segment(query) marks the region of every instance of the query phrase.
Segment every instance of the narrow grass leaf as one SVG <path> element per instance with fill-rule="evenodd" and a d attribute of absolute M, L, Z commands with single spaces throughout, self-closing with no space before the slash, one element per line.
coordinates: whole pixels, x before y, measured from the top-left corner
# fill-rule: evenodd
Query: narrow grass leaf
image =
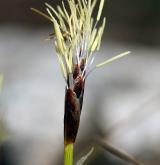
<path fill-rule="evenodd" d="M 93 152 L 94 150 L 93 146 L 90 151 L 79 160 L 76 164 L 77 165 L 83 165 L 84 163 Z"/>

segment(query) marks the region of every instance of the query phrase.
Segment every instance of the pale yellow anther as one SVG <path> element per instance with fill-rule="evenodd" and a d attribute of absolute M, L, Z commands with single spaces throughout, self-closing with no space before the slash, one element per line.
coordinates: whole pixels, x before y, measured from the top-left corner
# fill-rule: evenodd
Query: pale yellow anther
<path fill-rule="evenodd" d="M 46 14 L 42 12 L 37 9 L 33 8 L 31 8 L 31 10 L 40 15 L 44 17 L 50 21 L 53 22 L 51 18 L 52 17 L 50 17 Z"/>
<path fill-rule="evenodd" d="M 127 55 L 131 53 L 132 52 L 129 51 L 125 52 L 116 56 L 113 57 L 101 63 L 96 65 L 97 68 L 99 68 L 112 62 Z"/>
<path fill-rule="evenodd" d="M 100 4 L 98 13 L 97 17 L 97 21 L 99 21 L 101 16 L 104 5 L 105 0 L 99 0 L 101 1 Z"/>
<path fill-rule="evenodd" d="M 106 19 L 104 19 L 102 25 L 99 27 L 97 27 L 97 23 L 98 23 L 101 17 L 102 11 L 104 4 L 104 0 L 101 0 L 100 2 L 96 20 L 92 17 L 92 14 L 95 7 L 98 1 L 99 0 L 68 0 L 64 1 L 67 2 L 67 8 L 66 5 L 62 0 L 62 7 L 58 6 L 54 9 L 50 4 L 46 3 L 45 4 L 48 15 L 36 9 L 32 9 L 32 10 L 41 15 L 52 22 L 54 26 L 54 37 L 52 37 L 55 41 L 55 48 L 58 55 L 58 58 L 63 76 L 67 79 L 67 75 L 73 72 L 73 67 L 77 62 L 79 63 L 83 57 L 87 62 L 89 60 L 87 59 L 92 59 L 92 53 L 97 50 L 99 50 L 100 45 L 105 25 Z M 69 6 L 69 12 L 67 9 Z"/>

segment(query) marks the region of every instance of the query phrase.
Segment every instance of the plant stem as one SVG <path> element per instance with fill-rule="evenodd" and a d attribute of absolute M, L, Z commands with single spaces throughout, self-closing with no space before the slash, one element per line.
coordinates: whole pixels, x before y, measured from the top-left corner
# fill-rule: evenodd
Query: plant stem
<path fill-rule="evenodd" d="M 73 165 L 73 151 L 74 147 L 73 143 L 69 144 L 65 144 L 64 153 L 64 165 Z"/>

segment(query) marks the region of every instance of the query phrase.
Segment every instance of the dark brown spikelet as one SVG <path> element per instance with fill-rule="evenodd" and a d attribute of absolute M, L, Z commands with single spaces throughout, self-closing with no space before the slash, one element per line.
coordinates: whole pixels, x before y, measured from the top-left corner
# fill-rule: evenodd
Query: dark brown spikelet
<path fill-rule="evenodd" d="M 75 80 L 74 89 L 73 89 L 77 96 L 78 99 L 81 95 L 82 91 L 84 87 L 84 85 L 83 78 L 80 76 L 78 76 Z"/>
<path fill-rule="evenodd" d="M 80 109 L 79 100 L 77 98 L 76 94 L 71 89 L 67 89 L 66 91 L 65 102 L 65 108 L 64 125 L 64 139 L 66 144 L 73 143 L 74 143 L 76 138 L 79 126 L 80 116 Z"/>
<path fill-rule="evenodd" d="M 83 72 L 83 71 L 85 67 L 85 61 L 86 60 L 82 59 L 80 64 L 80 68 L 82 72 Z"/>
<path fill-rule="evenodd" d="M 70 86 L 69 82 L 68 85 L 69 85 L 67 89 L 66 88 L 65 99 L 65 106 L 64 125 L 64 136 L 65 142 L 66 144 L 73 143 L 74 143 L 76 138 L 79 126 L 81 112 L 83 101 L 84 90 L 85 82 L 84 78 L 82 75 L 84 68 L 85 61 L 83 60 L 81 60 L 80 66 L 77 64 L 74 65 L 73 72 L 73 84 Z M 70 82 L 70 78 L 68 75 L 68 80 L 66 81 Z"/>
<path fill-rule="evenodd" d="M 77 63 L 74 67 L 73 74 L 73 79 L 75 80 L 80 73 L 80 69 Z"/>
<path fill-rule="evenodd" d="M 81 113 L 83 102 L 84 89 L 85 85 L 85 80 L 83 80 L 83 77 L 79 76 L 78 76 L 75 81 L 74 87 L 74 91 L 76 94 L 77 98 L 79 101 L 80 109 L 80 111 Z"/>
<path fill-rule="evenodd" d="M 65 99 L 65 107 L 64 124 L 64 136 L 65 142 L 66 144 L 73 143 L 74 143 L 76 138 L 79 126 L 81 112 L 83 99 L 84 87 L 84 81 L 82 77 L 81 76 L 77 76 L 77 77 L 74 81 L 74 85 L 73 89 L 68 88 L 67 90 L 66 88 Z"/>

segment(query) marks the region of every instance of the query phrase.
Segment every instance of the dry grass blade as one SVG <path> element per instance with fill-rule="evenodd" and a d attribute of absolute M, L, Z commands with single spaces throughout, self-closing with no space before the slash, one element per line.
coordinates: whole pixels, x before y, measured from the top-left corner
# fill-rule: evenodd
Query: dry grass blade
<path fill-rule="evenodd" d="M 79 160 L 76 164 L 77 165 L 83 165 L 84 163 L 93 152 L 94 150 L 93 146 L 90 151 Z"/>
<path fill-rule="evenodd" d="M 145 165 L 139 161 L 129 154 L 115 147 L 109 143 L 108 143 L 103 140 L 96 140 L 96 144 L 97 142 L 98 144 L 99 145 L 104 149 L 114 155 L 120 158 L 121 159 L 131 163 L 135 165 Z"/>

